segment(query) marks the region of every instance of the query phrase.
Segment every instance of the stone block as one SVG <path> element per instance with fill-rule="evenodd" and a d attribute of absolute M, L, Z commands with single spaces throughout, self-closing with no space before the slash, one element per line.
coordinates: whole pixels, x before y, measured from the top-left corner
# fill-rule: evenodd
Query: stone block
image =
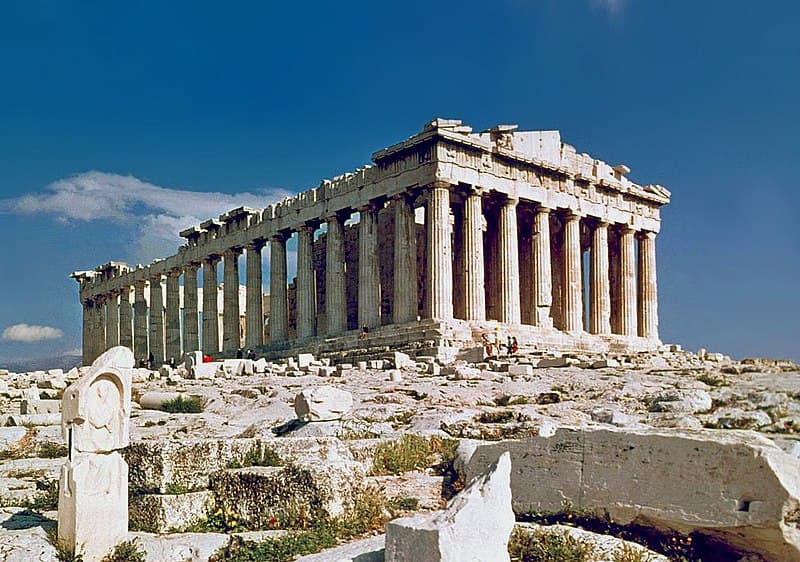
<path fill-rule="evenodd" d="M 391 521 L 386 525 L 386 562 L 424 561 L 453 562 L 463 562 L 469 560 L 499 562 L 510 561 L 507 544 L 515 523 L 510 483 L 511 473 L 511 461 L 509 453 L 502 453 L 494 465 L 489 467 L 486 473 L 474 477 L 462 492 L 455 496 L 442 511 L 412 516 Z"/>
<path fill-rule="evenodd" d="M 315 359 L 314 355 L 310 353 L 299 353 L 297 359 L 297 365 L 300 369 L 304 369 L 308 368 Z"/>
<path fill-rule="evenodd" d="M 156 410 L 161 410 L 164 403 L 174 400 L 181 396 L 185 396 L 186 395 L 176 392 L 167 392 L 151 391 L 143 394 L 139 399 L 139 404 L 143 409 Z"/>
<path fill-rule="evenodd" d="M 172 529 L 182 529 L 187 527 L 192 523 L 204 517 L 213 505 L 213 493 L 208 490 L 178 494 L 151 494 L 135 495 L 130 498 L 129 508 L 130 526 L 136 530 L 157 533 L 164 533 Z"/>
<path fill-rule="evenodd" d="M 556 357 L 552 358 L 544 358 L 539 360 L 536 365 L 537 368 L 559 368 L 568 367 L 572 364 L 569 358 L 563 357 Z"/>
<path fill-rule="evenodd" d="M 712 408 L 712 399 L 708 392 L 700 389 L 670 389 L 655 393 L 644 400 L 649 404 L 649 412 L 682 413 L 699 413 L 706 412 Z"/>
<path fill-rule="evenodd" d="M 510 364 L 508 367 L 508 374 L 512 376 L 533 375 L 533 366 L 528 364 Z"/>
<path fill-rule="evenodd" d="M 350 392 L 330 386 L 323 386 L 304 390 L 295 396 L 294 407 L 298 419 L 306 422 L 339 420 L 351 413 L 353 406 L 353 397 Z"/>
<path fill-rule="evenodd" d="M 336 372 L 336 368 L 335 367 L 327 366 L 323 366 L 319 368 L 317 375 L 323 377 L 327 377 L 334 376 Z"/>
<path fill-rule="evenodd" d="M 591 369 L 614 368 L 620 368 L 620 362 L 615 359 L 611 358 L 609 359 L 604 359 L 595 361 L 591 363 L 590 367 Z"/>
<path fill-rule="evenodd" d="M 383 370 L 385 367 L 385 361 L 381 359 L 377 359 L 379 360 L 371 360 L 367 362 L 368 364 L 368 368 L 374 370 Z"/>
<path fill-rule="evenodd" d="M 22 400 L 20 406 L 20 413 L 24 415 L 49 414 L 56 414 L 60 413 L 61 400 L 51 400 L 42 399 L 40 400 Z"/>
<path fill-rule="evenodd" d="M 207 363 L 201 363 L 194 366 L 193 373 L 194 378 L 199 380 L 204 379 L 213 379 L 223 374 L 223 362 L 209 362 Z"/>
<path fill-rule="evenodd" d="M 704 430 L 674 430 L 590 428 L 586 429 L 560 428 L 551 436 L 459 447 L 460 462 L 468 479 L 475 476 L 504 452 L 509 451 L 514 469 L 511 480 L 514 508 L 518 511 L 558 512 L 566 501 L 577 510 L 608 514 L 619 524 L 638 523 L 688 534 L 693 532 L 711 537 L 743 552 L 754 552 L 773 562 L 788 562 L 800 559 L 800 535 L 797 515 L 800 511 L 800 474 L 795 461 L 768 439 L 751 432 Z"/>

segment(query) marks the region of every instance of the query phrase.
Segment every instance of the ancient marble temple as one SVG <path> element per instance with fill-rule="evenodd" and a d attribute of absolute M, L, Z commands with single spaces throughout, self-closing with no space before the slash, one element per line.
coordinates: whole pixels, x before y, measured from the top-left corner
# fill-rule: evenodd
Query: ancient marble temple
<path fill-rule="evenodd" d="M 83 347 L 85 364 L 115 344 L 131 347 L 138 359 L 152 353 L 157 362 L 197 349 L 213 355 L 231 355 L 241 346 L 276 355 L 304 347 L 320 352 L 379 346 L 468 346 L 478 341 L 483 333 L 515 335 L 521 344 L 548 349 L 633 351 L 659 347 L 655 241 L 660 228 L 660 207 L 669 202 L 670 192 L 659 185 L 639 185 L 629 180 L 627 165 L 609 165 L 562 142 L 558 131 L 518 131 L 515 125 L 501 125 L 477 134 L 457 120 L 435 119 L 411 138 L 373 154 L 373 165 L 321 182 L 319 186 L 260 209 L 238 208 L 179 233 L 187 241 L 176 254 L 135 269 L 116 262 L 71 274 L 79 283 L 83 315 Z M 224 279 L 221 309 L 215 291 L 197 289 L 202 269 L 202 286 L 218 288 L 220 261 Z M 296 246 L 296 278 L 287 279 L 287 254 Z M 244 270 L 246 292 L 240 291 L 240 269 Z M 262 285 L 268 285 L 269 301 L 262 296 Z M 262 275 L 264 262 L 268 263 L 268 281 Z"/>

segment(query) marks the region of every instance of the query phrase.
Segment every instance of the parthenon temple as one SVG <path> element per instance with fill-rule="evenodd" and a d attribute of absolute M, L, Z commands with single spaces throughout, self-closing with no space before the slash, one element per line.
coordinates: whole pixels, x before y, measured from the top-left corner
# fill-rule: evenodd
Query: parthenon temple
<path fill-rule="evenodd" d="M 322 182 L 319 186 L 259 209 L 240 207 L 180 232 L 186 242 L 172 256 L 132 268 L 117 261 L 71 275 L 79 282 L 83 316 L 83 356 L 87 364 L 112 345 L 128 345 L 139 358 L 152 354 L 158 362 L 196 350 L 216 356 L 230 356 L 243 346 L 265 354 L 279 354 L 302 348 L 333 352 L 368 346 L 475 346 L 484 333 L 518 337 L 520 345 L 562 350 L 637 351 L 659 348 L 655 241 L 660 228 L 660 207 L 670 201 L 670 191 L 658 185 L 639 185 L 627 179 L 628 166 L 607 164 L 562 142 L 558 131 L 518 131 L 516 125 L 500 125 L 477 134 L 459 120 L 435 119 L 409 139 L 372 154 L 373 164 Z M 263 293 L 263 250 L 268 247 L 268 299 Z M 296 277 L 288 280 L 289 253 L 296 246 Z M 222 307 L 218 298 L 219 262 L 223 261 Z M 245 253 L 244 288 L 240 288 L 240 254 Z M 202 286 L 218 289 L 201 291 L 197 274 L 202 267 Z"/>

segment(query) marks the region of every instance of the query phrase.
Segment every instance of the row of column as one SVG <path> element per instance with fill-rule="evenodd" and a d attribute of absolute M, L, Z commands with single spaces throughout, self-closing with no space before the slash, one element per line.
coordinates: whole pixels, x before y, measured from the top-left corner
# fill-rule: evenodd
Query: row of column
<path fill-rule="evenodd" d="M 443 181 L 429 185 L 425 194 L 425 256 L 423 317 L 447 320 L 457 317 L 478 322 L 488 319 L 486 288 L 491 273 L 496 290 L 495 319 L 510 324 L 522 324 L 520 261 L 524 259 L 525 288 L 530 309 L 526 323 L 547 328 L 553 327 L 553 298 L 561 299 L 557 329 L 575 333 L 584 330 L 583 257 L 581 245 L 581 216 L 568 211 L 563 215 L 562 260 L 554 269 L 549 208 L 541 205 L 535 208 L 529 249 L 520 257 L 518 236 L 517 199 L 507 197 L 497 209 L 496 241 L 489 246 L 497 255 L 485 257 L 483 192 L 474 188 L 466 192 L 453 230 L 451 219 L 451 187 Z M 150 279 L 151 307 L 145 303 L 145 279 L 135 283 L 132 313 L 128 290 L 85 302 L 84 341 L 90 355 L 98 355 L 104 348 L 119 344 L 133 347 L 138 357 L 150 351 L 157 361 L 180 356 L 182 350 L 220 350 L 229 354 L 240 347 L 239 320 L 239 275 L 238 260 L 244 248 L 232 248 L 168 274 L 164 299 L 161 274 Z M 640 232 L 637 261 L 635 231 L 621 225 L 618 247 L 610 245 L 608 222 L 594 220 L 590 247 L 588 332 L 595 334 L 618 334 L 657 339 L 657 315 L 655 233 Z M 393 322 L 400 325 L 417 319 L 417 245 L 414 200 L 409 194 L 394 196 L 393 286 Z M 382 202 L 358 208 L 358 324 L 370 330 L 381 325 L 381 301 L 378 218 Z M 347 331 L 347 305 L 344 224 L 350 214 L 341 211 L 326 218 L 327 234 L 325 281 L 326 335 L 337 336 Z M 316 335 L 316 286 L 313 254 L 314 234 L 319 223 L 306 223 L 297 229 L 296 337 L 302 340 Z M 286 242 L 292 233 L 288 230 L 270 237 L 270 341 L 283 342 L 289 338 Z M 258 240 L 246 246 L 246 347 L 254 348 L 263 344 L 263 330 L 261 250 L 265 242 Z M 224 263 L 223 332 L 218 332 L 217 267 L 221 258 Z M 203 266 L 203 286 L 215 289 L 203 291 L 203 342 L 199 344 L 197 271 Z M 184 278 L 184 324 L 181 338 L 179 290 L 181 274 Z M 486 272 L 486 257 L 490 257 L 495 271 Z"/>

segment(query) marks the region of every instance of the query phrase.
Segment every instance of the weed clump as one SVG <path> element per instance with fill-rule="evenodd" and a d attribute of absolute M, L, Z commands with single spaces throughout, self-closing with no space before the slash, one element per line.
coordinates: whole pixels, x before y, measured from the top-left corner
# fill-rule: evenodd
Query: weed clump
<path fill-rule="evenodd" d="M 57 458 L 66 457 L 68 453 L 68 449 L 66 445 L 56 443 L 47 441 L 40 444 L 37 453 L 38 457 L 43 458 Z"/>
<path fill-rule="evenodd" d="M 452 466 L 458 441 L 436 437 L 427 438 L 422 436 L 411 434 L 405 434 L 400 440 L 381 444 L 377 447 L 370 475 L 388 475 L 429 468 L 436 468 L 441 472 L 445 472 Z"/>
<path fill-rule="evenodd" d="M 105 556 L 100 562 L 145 562 L 146 558 L 144 551 L 137 546 L 134 541 L 123 541 L 115 546 L 112 552 Z"/>
<path fill-rule="evenodd" d="M 244 457 L 230 461 L 227 465 L 227 468 L 234 469 L 255 466 L 262 466 L 266 467 L 277 466 L 284 466 L 284 461 L 272 448 L 266 447 L 255 447 L 247 452 Z"/>
<path fill-rule="evenodd" d="M 161 410 L 171 413 L 201 413 L 203 410 L 203 399 L 197 396 L 193 396 L 186 398 L 180 395 L 172 400 L 165 401 L 161 406 Z"/>
<path fill-rule="evenodd" d="M 508 549 L 512 562 L 587 562 L 592 559 L 594 547 L 591 543 L 574 537 L 566 531 L 561 533 L 538 529 L 532 532 L 526 532 L 515 528 L 508 543 Z"/>

